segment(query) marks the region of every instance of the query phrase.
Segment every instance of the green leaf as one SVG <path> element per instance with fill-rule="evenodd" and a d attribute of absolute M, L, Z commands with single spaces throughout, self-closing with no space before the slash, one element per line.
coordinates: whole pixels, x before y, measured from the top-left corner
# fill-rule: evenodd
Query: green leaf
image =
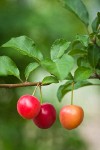
<path fill-rule="evenodd" d="M 88 60 L 87 56 L 83 56 L 85 57 L 79 57 L 77 60 L 77 64 L 79 67 L 83 67 L 81 66 L 86 67 L 91 68 L 91 67 Z"/>
<path fill-rule="evenodd" d="M 46 84 L 57 83 L 60 81 L 56 80 L 58 79 L 53 76 L 48 76 L 44 78 L 42 82 L 42 84 Z"/>
<path fill-rule="evenodd" d="M 57 39 L 53 44 L 51 48 L 51 60 L 54 60 L 60 58 L 64 53 L 70 45 L 71 42 L 66 41 L 68 40 L 61 39 Z"/>
<path fill-rule="evenodd" d="M 66 78 L 69 72 L 70 72 L 74 65 L 74 61 L 72 57 L 69 55 L 66 54 L 64 55 L 60 58 L 58 59 L 54 62 L 53 61 L 49 59 L 44 59 L 46 60 L 41 61 L 41 66 L 45 69 L 51 74 L 52 74 L 58 78 L 58 80 L 62 80 Z"/>
<path fill-rule="evenodd" d="M 26 67 L 25 72 L 25 76 L 26 80 L 27 80 L 31 72 L 35 70 L 39 65 L 38 63 L 34 62 L 32 63 L 31 63 Z"/>
<path fill-rule="evenodd" d="M 98 28 L 98 27 L 100 24 L 100 11 L 99 13 L 98 11 L 97 16 L 93 21 L 92 24 L 92 28 L 94 32 L 96 32 Z"/>
<path fill-rule="evenodd" d="M 83 50 L 77 49 L 72 49 L 68 54 L 72 56 L 78 55 L 81 56 L 79 55 L 83 55 L 87 54 L 87 52 Z"/>
<path fill-rule="evenodd" d="M 96 67 L 96 69 L 99 69 L 100 71 L 100 58 Z"/>
<path fill-rule="evenodd" d="M 10 60 L 12 59 L 7 56 L 0 56 L 0 76 L 4 76 L 13 75 L 19 79 L 20 81 L 21 79 L 20 78 L 20 74 L 18 69 L 16 65 L 12 60 Z"/>
<path fill-rule="evenodd" d="M 98 63 L 98 62 L 100 58 L 100 49 L 95 43 L 94 45 L 90 45 L 88 48 L 88 59 L 90 64 L 94 69 Z"/>
<path fill-rule="evenodd" d="M 86 7 L 82 1 L 80 0 L 63 0 L 65 4 L 65 7 L 75 14 L 87 27 L 89 23 L 89 15 Z"/>
<path fill-rule="evenodd" d="M 62 98 L 69 92 L 72 90 L 72 82 L 74 81 L 69 81 L 67 82 L 63 85 L 62 85 L 58 88 L 57 95 L 59 102 L 61 102 Z M 74 84 L 74 90 L 85 86 L 93 85 L 93 84 L 87 81 L 80 81 Z"/>
<path fill-rule="evenodd" d="M 73 80 L 74 79 L 72 74 L 71 73 L 71 72 L 67 75 L 66 80 Z"/>
<path fill-rule="evenodd" d="M 76 81 L 80 81 L 88 79 L 91 75 L 92 74 L 92 70 L 89 68 L 84 67 L 81 67 L 77 68 L 74 74 L 74 80 Z"/>
<path fill-rule="evenodd" d="M 69 81 L 67 82 L 63 85 L 60 86 L 57 91 L 57 97 L 59 101 L 60 103 L 61 101 L 65 94 L 66 94 L 71 90 L 71 86 L 73 81 Z"/>
<path fill-rule="evenodd" d="M 77 35 L 76 38 L 77 41 L 81 41 L 80 42 L 83 46 L 87 47 L 89 43 L 89 36 L 87 35 Z"/>
<path fill-rule="evenodd" d="M 33 58 L 38 62 L 43 59 L 43 57 L 40 51 L 38 50 L 37 49 L 35 44 L 34 41 L 26 36 L 19 36 L 21 37 L 11 38 L 11 40 L 10 40 L 1 46 L 3 47 L 7 47 L 12 48 L 19 51 L 21 54 L 26 55 Z"/>

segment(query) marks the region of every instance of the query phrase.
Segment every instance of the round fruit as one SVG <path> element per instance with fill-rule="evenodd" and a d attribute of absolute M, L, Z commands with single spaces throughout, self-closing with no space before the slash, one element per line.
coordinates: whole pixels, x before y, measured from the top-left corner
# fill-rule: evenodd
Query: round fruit
<path fill-rule="evenodd" d="M 37 116 L 40 110 L 41 104 L 40 106 L 40 101 L 35 97 L 31 95 L 24 95 L 20 97 L 17 103 L 17 110 L 20 115 L 24 118 L 29 119 L 31 119 Z"/>
<path fill-rule="evenodd" d="M 40 128 L 45 129 L 50 128 L 54 123 L 56 119 L 56 111 L 53 105 L 49 103 L 45 103 L 41 105 L 41 108 L 39 114 L 38 113 L 37 118 L 36 116 L 33 120 L 37 127 L 38 126 Z"/>
<path fill-rule="evenodd" d="M 82 108 L 80 106 L 72 105 L 66 105 L 68 106 L 64 106 L 60 111 L 60 112 L 59 116 L 61 125 L 65 128 L 69 130 L 73 129 L 79 126 L 83 120 L 84 116 L 84 112 Z"/>

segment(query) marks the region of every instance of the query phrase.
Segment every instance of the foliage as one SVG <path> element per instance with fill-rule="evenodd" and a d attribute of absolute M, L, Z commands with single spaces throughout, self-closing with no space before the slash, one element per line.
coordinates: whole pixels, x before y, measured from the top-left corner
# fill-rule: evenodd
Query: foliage
<path fill-rule="evenodd" d="M 56 0 L 30 1 L 33 2 L 33 6 L 30 9 L 29 3 L 25 0 L 7 1 L 9 0 L 0 0 L 0 44 L 2 45 L 0 51 L 0 85 L 3 83 L 11 83 L 13 87 L 13 83 L 20 82 L 23 84 L 23 79 L 25 82 L 30 81 L 30 76 L 32 72 L 34 73 L 40 67 L 47 72 L 47 76 L 43 77 L 42 84 L 43 86 L 54 83 L 58 84 L 59 83 L 61 84 L 58 89 L 57 94 L 58 100 L 61 101 L 64 96 L 70 91 L 72 90 L 72 84 L 74 81 L 74 90 L 85 86 L 89 86 L 94 85 L 90 79 L 95 78 L 100 79 L 100 12 L 98 12 L 96 17 L 91 24 L 90 24 L 88 11 L 84 3 L 80 0 L 60 0 L 62 3 L 58 3 Z M 3 150 L 18 150 L 27 149 L 29 150 L 34 149 L 41 150 L 45 148 L 50 149 L 56 149 L 60 150 L 63 149 L 80 150 L 87 149 L 83 140 L 76 131 L 72 132 L 68 132 L 60 128 L 59 124 L 57 121 L 54 127 L 44 132 L 34 127 L 32 122 L 28 122 L 20 118 L 17 113 L 16 108 L 16 103 L 18 96 L 17 89 L 12 89 L 0 88 L 0 148 Z M 92 33 L 87 33 L 88 29 L 88 24 L 92 29 Z M 62 7 L 63 3 L 65 8 L 67 8 L 66 10 Z M 73 37 L 77 32 L 78 34 L 73 38 Z M 29 89 L 31 92 L 31 88 L 26 88 Z"/>
<path fill-rule="evenodd" d="M 26 80 L 27 81 L 31 72 L 40 66 L 41 67 L 47 71 L 50 75 L 53 75 L 50 77 L 45 77 L 45 79 L 43 79 L 43 84 L 49 84 L 62 81 L 67 81 L 65 84 L 60 86 L 57 93 L 58 99 L 61 101 L 62 98 L 67 92 L 73 90 L 71 85 L 74 81 L 75 85 L 74 89 L 76 89 L 87 85 L 91 85 L 93 84 L 89 81 L 86 80 L 94 76 L 94 73 L 99 80 L 99 77 L 98 70 L 100 70 L 100 63 L 99 65 L 100 57 L 100 46 L 98 40 L 99 42 L 100 26 L 100 15 L 99 11 L 95 20 L 92 24 L 93 32 L 87 35 L 77 35 L 73 41 L 68 41 L 64 39 L 57 39 L 52 45 L 50 51 L 50 56 L 46 58 L 43 55 L 40 50 L 37 49 L 35 43 L 34 45 L 34 41 L 26 36 L 23 36 L 12 38 L 9 41 L 2 45 L 2 47 L 11 48 L 19 52 L 23 55 L 27 55 L 27 56 L 32 58 L 33 59 L 33 63 L 29 64 L 28 65 L 25 70 L 25 74 Z M 18 71 L 19 70 L 11 59 L 6 56 L 2 56 L 0 59 L 1 67 L 0 76 L 7 75 L 13 75 L 19 78 L 20 79 Z M 85 21 L 88 20 L 88 15 L 84 15 L 84 13 L 87 14 L 87 10 L 81 1 L 80 6 L 81 4 L 82 9 L 80 14 L 77 7 L 78 1 L 75 1 L 75 5 L 73 2 L 69 1 L 65 1 L 65 4 L 76 14 L 77 14 L 78 18 L 84 22 L 87 28 L 88 23 Z M 74 65 L 76 60 L 77 66 L 77 67 Z M 62 88 L 63 90 L 63 94 L 58 94 L 62 92 Z M 71 77 L 72 78 L 68 78 L 70 73 Z M 74 69 L 73 75 L 72 72 L 73 68 Z M 17 72 L 15 71 L 17 68 Z"/>

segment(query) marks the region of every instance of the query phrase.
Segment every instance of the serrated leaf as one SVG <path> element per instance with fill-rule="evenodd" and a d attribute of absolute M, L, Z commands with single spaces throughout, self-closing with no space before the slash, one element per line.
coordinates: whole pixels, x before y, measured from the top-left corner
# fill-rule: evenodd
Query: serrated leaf
<path fill-rule="evenodd" d="M 80 0 L 63 0 L 65 4 L 65 7 L 75 14 L 87 27 L 89 23 L 89 15 L 86 7 L 82 1 Z"/>
<path fill-rule="evenodd" d="M 74 81 L 69 81 L 67 82 L 63 85 L 62 85 L 58 88 L 57 95 L 59 102 L 61 102 L 62 98 L 69 92 L 72 90 L 72 82 Z M 74 90 L 85 86 L 93 85 L 93 84 L 87 81 L 80 81 L 74 84 Z"/>
<path fill-rule="evenodd" d="M 90 45 L 88 48 L 88 59 L 90 64 L 94 69 L 98 63 L 98 62 L 100 58 L 100 49 L 95 43 L 94 45 Z"/>
<path fill-rule="evenodd" d="M 7 56 L 0 56 L 0 76 L 5 76 L 12 75 L 16 77 L 21 80 L 20 78 L 20 74 L 18 69 L 16 65 L 12 60 L 12 59 Z"/>
<path fill-rule="evenodd" d="M 31 72 L 35 70 L 39 65 L 38 63 L 34 62 L 32 63 L 31 63 L 26 67 L 25 72 L 25 76 L 26 80 L 27 80 Z"/>
<path fill-rule="evenodd" d="M 42 80 L 42 84 L 46 84 L 57 83 L 60 81 L 56 80 L 58 79 L 53 76 L 48 76 L 46 77 Z"/>
<path fill-rule="evenodd" d="M 26 55 L 33 58 L 38 62 L 43 59 L 43 57 L 40 51 L 37 49 L 35 44 L 34 41 L 26 36 L 19 36 L 21 37 L 11 38 L 11 40 L 10 40 L 1 46 L 3 47 L 7 47 L 12 48 L 20 52 L 21 54 Z"/>
<path fill-rule="evenodd" d="M 66 41 L 68 40 L 61 39 L 57 39 L 53 44 L 51 48 L 51 60 L 54 60 L 60 58 L 68 48 L 69 47 L 71 42 Z"/>
<path fill-rule="evenodd" d="M 81 56 L 79 55 L 83 55 L 87 54 L 87 52 L 83 50 L 77 49 L 72 49 L 68 54 L 72 56 L 78 55 Z"/>
<path fill-rule="evenodd" d="M 66 78 L 69 72 L 70 72 L 74 65 L 74 61 L 72 57 L 69 55 L 66 54 L 64 55 L 60 58 L 58 59 L 54 62 L 53 61 L 49 59 L 44 59 L 46 60 L 41 61 L 41 66 L 47 70 L 50 74 L 52 74 L 58 78 L 58 80 L 62 80 Z"/>
<path fill-rule="evenodd" d="M 97 16 L 93 21 L 92 24 L 92 28 L 94 32 L 96 32 L 98 28 L 98 27 L 100 24 L 100 11 L 99 13 L 98 11 Z"/>
<path fill-rule="evenodd" d="M 84 67 L 81 67 L 77 68 L 74 74 L 74 80 L 76 81 L 80 81 L 88 79 L 91 75 L 92 74 L 92 70 L 89 68 Z"/>

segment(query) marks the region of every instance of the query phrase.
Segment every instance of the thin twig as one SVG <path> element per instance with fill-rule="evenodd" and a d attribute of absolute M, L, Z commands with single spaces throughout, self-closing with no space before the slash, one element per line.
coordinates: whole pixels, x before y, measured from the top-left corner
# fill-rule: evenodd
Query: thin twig
<path fill-rule="evenodd" d="M 21 87 L 34 86 L 41 85 L 41 86 L 50 85 L 48 84 L 44 84 L 42 85 L 42 82 L 23 82 L 23 83 L 9 84 L 0 84 L 0 88 L 14 88 Z"/>
<path fill-rule="evenodd" d="M 38 86 L 36 85 L 41 86 L 51 85 L 49 83 L 43 84 L 41 83 L 43 82 L 23 82 L 23 83 L 9 84 L 0 84 L 0 88 L 14 88 L 21 87 L 34 86 Z M 88 78 L 91 79 L 99 79 L 100 81 L 100 75 L 94 74 Z M 95 85 L 100 86 L 100 84 L 92 84 Z"/>

